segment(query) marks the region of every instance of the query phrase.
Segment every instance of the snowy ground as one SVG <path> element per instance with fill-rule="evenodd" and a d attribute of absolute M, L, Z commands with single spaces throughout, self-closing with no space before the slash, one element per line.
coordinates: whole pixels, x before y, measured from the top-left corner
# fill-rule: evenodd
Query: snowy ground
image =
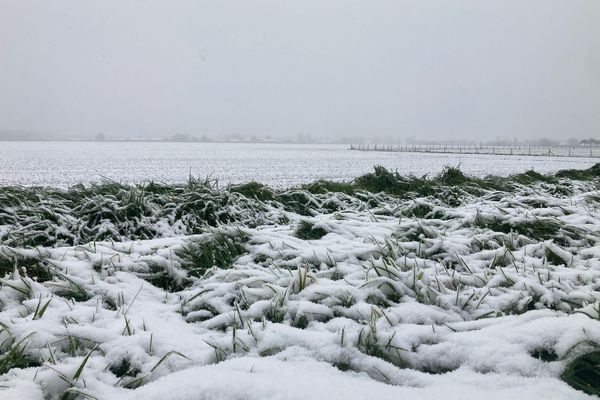
<path fill-rule="evenodd" d="M 481 176 L 492 174 L 506 176 L 532 168 L 541 173 L 548 173 L 567 168 L 587 168 L 599 162 L 599 158 L 527 156 L 460 154 L 399 153 L 383 152 L 358 152 L 349 150 L 349 145 L 320 145 L 239 143 L 95 142 L 2 142 L 0 148 L 0 185 L 31 185 L 67 187 L 82 182 L 97 182 L 104 177 L 123 182 L 139 182 L 149 180 L 171 183 L 185 182 L 189 174 L 202 177 L 211 176 L 223 183 L 241 183 L 253 180 L 259 181 L 272 187 L 285 188 L 323 178 L 331 180 L 348 180 L 372 170 L 373 165 L 383 165 L 389 169 L 398 170 L 401 174 L 436 175 L 447 165 L 460 165 L 462 170 L 472 175 Z"/>
<path fill-rule="evenodd" d="M 479 195 L 452 192 L 425 197 L 376 194 L 304 194 L 314 205 L 309 212 L 298 213 L 267 200 L 231 211 L 245 217 L 186 232 L 186 216 L 154 219 L 153 228 L 159 238 L 147 240 L 94 241 L 73 246 L 62 246 L 56 231 L 76 242 L 64 221 L 53 229 L 42 227 L 54 243 L 47 246 L 17 246 L 12 238 L 40 224 L 27 217 L 17 225 L 0 225 L 0 270 L 6 272 L 0 287 L 0 399 L 92 398 L 101 399 L 380 399 L 592 399 L 559 379 L 569 363 L 600 344 L 600 193 L 596 182 L 561 181 L 560 185 L 541 182 L 507 191 L 485 190 Z M 23 208 L 5 207 L 3 216 L 24 214 Z M 122 232 L 103 219 L 98 222 L 108 232 Z M 250 214 L 258 224 L 248 224 Z"/>

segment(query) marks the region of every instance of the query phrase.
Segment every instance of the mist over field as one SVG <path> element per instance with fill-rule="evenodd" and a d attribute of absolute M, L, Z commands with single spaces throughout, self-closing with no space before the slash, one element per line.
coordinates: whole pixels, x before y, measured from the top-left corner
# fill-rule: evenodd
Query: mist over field
<path fill-rule="evenodd" d="M 0 129 L 9 130 L 4 136 L 30 138 L 94 138 L 99 132 L 111 138 L 167 138 L 177 134 L 216 140 L 250 138 L 287 140 L 396 142 L 401 139 L 452 140 L 538 139 L 545 137 L 556 140 L 599 138 L 600 118 L 600 3 L 593 0 L 555 1 L 402 0 L 369 2 L 360 0 L 256 1 L 63 1 L 55 2 L 3 0 L 0 4 Z"/>

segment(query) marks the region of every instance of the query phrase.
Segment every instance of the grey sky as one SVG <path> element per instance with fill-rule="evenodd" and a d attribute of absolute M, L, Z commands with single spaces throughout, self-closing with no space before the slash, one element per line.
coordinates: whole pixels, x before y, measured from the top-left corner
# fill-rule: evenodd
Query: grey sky
<path fill-rule="evenodd" d="M 54 1 L 0 0 L 0 128 L 35 130 L 88 136 L 100 131 L 113 136 L 168 136 L 176 132 L 217 137 L 230 134 L 289 136 L 305 133 L 318 137 L 369 135 L 432 138 L 492 139 L 496 137 L 539 138 L 600 137 L 600 1 L 596 0 L 363 0 L 266 0 L 154 1 L 150 0 Z"/>

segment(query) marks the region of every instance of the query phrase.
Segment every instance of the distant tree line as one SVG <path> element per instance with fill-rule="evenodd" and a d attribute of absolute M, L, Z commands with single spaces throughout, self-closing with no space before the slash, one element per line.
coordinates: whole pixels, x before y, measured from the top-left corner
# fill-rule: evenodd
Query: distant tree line
<path fill-rule="evenodd" d="M 600 145 L 600 140 L 595 139 L 591 138 L 593 139 L 585 139 L 580 142 L 583 145 L 596 145 L 594 146 Z"/>

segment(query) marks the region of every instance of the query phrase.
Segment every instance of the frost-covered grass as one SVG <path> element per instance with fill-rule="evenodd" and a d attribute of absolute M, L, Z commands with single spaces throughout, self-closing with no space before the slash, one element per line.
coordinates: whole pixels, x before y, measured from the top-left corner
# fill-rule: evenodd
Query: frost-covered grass
<path fill-rule="evenodd" d="M 417 398 L 585 398 L 600 391 L 599 359 L 600 333 L 600 166 L 583 171 L 563 171 L 548 177 L 531 171 L 508 178 L 474 179 L 451 167 L 437 177 L 404 177 L 381 168 L 350 182 L 319 182 L 280 192 L 255 182 L 219 189 L 214 182 L 190 180 L 186 185 L 149 184 L 132 186 L 110 182 L 90 187 L 78 186 L 68 190 L 10 187 L 0 189 L 0 396 L 6 398 L 145 398 L 254 398 Z"/>

